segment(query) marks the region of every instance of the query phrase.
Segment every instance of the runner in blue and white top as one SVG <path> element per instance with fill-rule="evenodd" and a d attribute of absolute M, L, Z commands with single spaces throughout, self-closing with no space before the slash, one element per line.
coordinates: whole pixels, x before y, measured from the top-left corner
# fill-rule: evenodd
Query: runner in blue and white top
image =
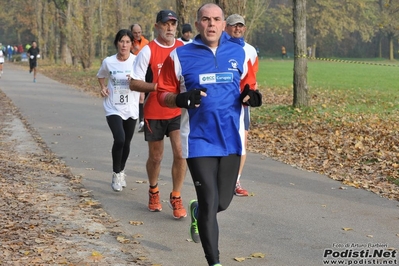
<path fill-rule="evenodd" d="M 191 218 L 190 233 L 192 240 L 196 243 L 201 242 L 208 265 L 220 265 L 218 245 L 219 237 L 219 231 L 217 219 L 217 213 L 227 209 L 233 197 L 243 148 L 244 135 L 243 104 L 255 107 L 261 105 L 261 94 L 254 90 L 256 82 L 252 65 L 242 46 L 229 40 L 230 36 L 224 32 L 225 24 L 223 10 L 216 4 L 208 3 L 198 9 L 195 25 L 199 34 L 194 38 L 193 42 L 177 48 L 165 60 L 158 80 L 157 91 L 157 97 L 160 104 L 171 108 L 182 107 L 180 134 L 182 142 L 183 156 L 186 160 L 195 186 L 198 201 L 192 199 L 189 206 Z"/>
<path fill-rule="evenodd" d="M 231 154 L 241 155 L 244 151 L 242 141 L 244 137 L 243 119 L 239 119 L 243 112 L 243 106 L 240 100 L 240 94 L 246 83 L 253 88 L 256 83 L 253 71 L 248 71 L 252 66 L 245 54 L 244 49 L 236 43 L 228 41 L 231 37 L 223 31 L 218 48 L 209 48 L 201 39 L 201 35 L 196 36 L 193 42 L 173 51 L 164 63 L 164 67 L 158 81 L 158 99 L 161 105 L 166 94 L 170 92 L 177 93 L 191 92 L 196 89 L 204 88 L 208 97 L 202 98 L 200 107 L 191 109 L 182 109 L 181 133 L 184 158 L 191 158 L 207 156 L 227 156 Z M 209 131 L 213 134 L 203 134 Z"/>

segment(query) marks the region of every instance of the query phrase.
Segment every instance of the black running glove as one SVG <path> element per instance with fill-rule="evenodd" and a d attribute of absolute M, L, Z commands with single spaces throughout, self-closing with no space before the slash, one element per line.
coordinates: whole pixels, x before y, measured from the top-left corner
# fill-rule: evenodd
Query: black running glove
<path fill-rule="evenodd" d="M 201 101 L 202 96 L 200 95 L 201 91 L 206 92 L 206 89 L 204 88 L 200 88 L 202 89 L 196 89 L 181 93 L 176 96 L 176 106 L 180 107 L 181 108 L 191 109 L 192 108 L 196 108 L 195 104 L 196 105 L 198 105 L 202 102 Z"/>
<path fill-rule="evenodd" d="M 246 84 L 243 91 L 241 92 L 240 99 L 241 103 L 253 107 L 258 107 L 262 105 L 262 94 L 257 90 L 251 90 L 249 84 Z M 245 102 L 243 102 L 244 99 L 247 95 L 251 98 Z"/>

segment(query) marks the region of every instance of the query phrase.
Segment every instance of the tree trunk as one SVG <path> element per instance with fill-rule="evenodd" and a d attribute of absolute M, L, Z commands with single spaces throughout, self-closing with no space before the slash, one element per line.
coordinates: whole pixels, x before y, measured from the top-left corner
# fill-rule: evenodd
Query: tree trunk
<path fill-rule="evenodd" d="M 226 0 L 215 0 L 215 3 L 221 7 L 225 14 L 226 15 L 229 5 L 228 6 L 228 1 Z"/>
<path fill-rule="evenodd" d="M 188 22 L 189 21 L 188 16 L 189 16 L 187 8 L 188 8 L 188 5 L 187 0 L 176 0 L 176 12 L 179 18 L 179 22 L 177 30 L 178 34 L 178 37 L 181 37 L 182 27 L 182 25 Z"/>
<path fill-rule="evenodd" d="M 225 17 L 227 18 L 229 15 L 234 14 L 239 14 L 245 17 L 245 12 L 246 4 L 247 0 L 235 0 L 234 3 L 229 3 L 234 1 L 222 0 L 215 0 L 216 5 L 217 4 L 223 9 Z"/>
<path fill-rule="evenodd" d="M 42 6 L 40 1 L 36 1 L 35 12 L 36 10 L 36 17 L 37 33 L 37 37 L 36 41 L 42 52 L 42 56 L 43 55 L 45 54 L 44 45 L 43 32 L 43 28 L 42 19 L 44 15 L 43 13 Z"/>
<path fill-rule="evenodd" d="M 389 34 L 388 36 L 389 44 L 389 58 L 390 60 L 394 60 L 394 36 L 393 34 Z"/>
<path fill-rule="evenodd" d="M 307 52 L 306 37 L 306 0 L 293 0 L 294 6 L 293 11 L 294 33 L 294 78 L 293 91 L 294 95 L 293 100 L 293 107 L 309 106 L 309 102 L 307 82 L 307 60 L 306 56 Z"/>
<path fill-rule="evenodd" d="M 317 46 L 318 45 L 314 44 L 312 46 L 312 54 L 311 58 L 316 58 L 316 52 Z"/>
<path fill-rule="evenodd" d="M 81 64 L 84 70 L 90 68 L 92 64 L 94 58 L 95 52 L 94 53 L 93 32 L 93 20 L 92 18 L 94 14 L 92 6 L 90 2 L 90 0 L 86 0 L 83 4 L 83 35 L 86 36 L 86 41 L 83 42 L 82 48 L 80 52 L 81 56 L 80 57 Z"/>
<path fill-rule="evenodd" d="M 70 18 L 70 12 L 69 5 L 66 4 L 66 6 L 61 6 L 64 8 L 62 9 L 57 9 L 58 15 L 58 28 L 59 34 L 58 38 L 59 49 L 59 53 L 61 57 L 61 63 L 64 64 L 70 64 L 71 62 L 68 58 L 68 51 L 67 42 L 68 44 L 67 35 L 67 27 L 68 21 Z"/>
<path fill-rule="evenodd" d="M 115 6 L 116 18 L 116 23 L 117 29 L 119 29 L 124 28 L 123 21 L 122 22 L 123 14 L 123 2 L 125 1 L 120 0 L 116 0 Z"/>

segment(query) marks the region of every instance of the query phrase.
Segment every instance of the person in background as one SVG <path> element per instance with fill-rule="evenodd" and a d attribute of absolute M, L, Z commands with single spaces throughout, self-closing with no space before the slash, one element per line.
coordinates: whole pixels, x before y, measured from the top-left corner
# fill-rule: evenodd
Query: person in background
<path fill-rule="evenodd" d="M 137 55 L 143 47 L 149 43 L 149 42 L 142 34 L 142 28 L 140 24 L 136 23 L 134 24 L 132 24 L 130 28 L 133 35 L 134 39 L 131 49 L 131 53 L 132 53 L 135 55 Z"/>
<path fill-rule="evenodd" d="M 111 186 L 114 191 L 121 192 L 126 185 L 126 175 L 124 170 L 130 151 L 130 146 L 138 116 L 139 93 L 129 90 L 129 82 L 133 69 L 133 63 L 136 56 L 130 53 L 130 48 L 133 42 L 133 34 L 127 29 L 120 29 L 116 35 L 114 41 L 114 45 L 117 50 L 117 53 L 104 59 L 98 72 L 97 76 L 100 87 L 100 92 L 103 99 L 103 105 L 105 112 L 106 120 L 114 138 L 112 149 L 112 166 L 113 170 Z M 106 86 L 106 79 L 108 81 Z"/>
<path fill-rule="evenodd" d="M 180 117 L 181 113 L 180 109 L 171 109 L 160 105 L 156 96 L 156 92 L 158 77 L 165 59 L 176 47 L 185 45 L 175 38 L 178 22 L 178 18 L 175 12 L 168 10 L 162 10 L 157 13 L 155 28 L 157 32 L 157 37 L 142 49 L 138 55 L 134 65 L 134 71 L 130 85 L 131 90 L 148 93 L 144 106 L 144 136 L 148 144 L 149 152 L 146 167 L 149 183 L 149 198 L 148 209 L 152 212 L 158 212 L 162 210 L 158 185 L 158 181 L 164 150 L 164 135 L 170 138 L 173 154 L 173 160 L 171 173 L 173 186 L 172 191 L 169 196 L 169 205 L 173 210 L 173 218 L 178 219 L 188 216 L 182 202 L 181 192 L 186 172 L 186 162 L 182 157 L 180 134 Z"/>
<path fill-rule="evenodd" d="M 28 51 L 31 46 L 30 43 L 27 43 L 25 46 L 25 50 Z"/>
<path fill-rule="evenodd" d="M 255 77 L 258 70 L 258 58 L 256 48 L 244 41 L 244 35 L 246 30 L 245 21 L 243 17 L 238 14 L 233 14 L 226 18 L 226 26 L 225 31 L 232 37 L 232 41 L 239 43 L 243 47 L 246 54 L 250 59 L 253 69 Z M 250 123 L 250 108 L 246 105 L 244 105 L 244 115 L 245 137 L 245 143 L 244 147 L 245 153 L 241 154 L 241 159 L 240 166 L 235 189 L 235 196 L 248 196 L 248 192 L 246 189 L 242 188 L 240 180 L 243 168 L 245 164 L 246 158 L 246 151 L 248 138 L 248 134 Z M 257 87 L 254 88 L 257 89 Z"/>
<path fill-rule="evenodd" d="M 220 265 L 218 244 L 219 240 L 219 230 L 217 218 L 217 213 L 227 209 L 233 198 L 241 156 L 244 151 L 243 103 L 254 107 L 261 105 L 261 94 L 253 89 L 256 83 L 251 64 L 246 56 L 244 49 L 238 44 L 230 40 L 230 36 L 224 31 L 225 25 L 223 10 L 217 5 L 213 3 L 208 3 L 200 7 L 197 13 L 196 28 L 199 33 L 194 39 L 192 43 L 176 49 L 166 58 L 158 80 L 157 97 L 160 104 L 175 109 L 182 108 L 181 127 L 180 131 L 182 142 L 183 156 L 186 160 L 193 180 L 198 200 L 191 200 L 189 206 L 191 216 L 190 233 L 192 240 L 197 243 L 201 242 L 208 265 Z"/>
<path fill-rule="evenodd" d="M 133 44 L 131 48 L 131 52 L 135 55 L 137 55 L 142 48 L 150 42 L 142 35 L 142 28 L 140 24 L 136 23 L 137 24 L 132 24 L 130 28 L 134 38 L 134 40 Z M 144 101 L 146 96 L 145 93 L 140 93 L 139 112 L 139 121 L 138 132 L 143 132 L 144 130 L 144 120 L 143 109 Z"/>
<path fill-rule="evenodd" d="M 14 54 L 13 47 L 14 46 L 8 45 L 7 46 L 7 55 L 8 61 L 10 61 L 11 63 L 13 55 Z"/>
<path fill-rule="evenodd" d="M 33 70 L 33 73 L 34 77 L 33 82 L 36 82 L 37 66 L 37 59 L 40 58 L 40 50 L 37 46 L 37 45 L 36 41 L 32 41 L 32 45 L 27 52 L 27 54 L 29 58 L 29 64 L 30 68 L 29 73 L 32 73 Z"/>
<path fill-rule="evenodd" d="M 283 60 L 286 56 L 286 50 L 285 46 L 282 46 L 281 49 L 281 54 Z"/>
<path fill-rule="evenodd" d="M 3 50 L 3 46 L 1 42 L 0 45 L 0 79 L 3 73 L 3 67 L 5 60 L 5 52 Z"/>
<path fill-rule="evenodd" d="M 191 43 L 193 40 L 191 38 L 192 32 L 192 28 L 190 24 L 183 24 L 182 27 L 182 35 L 178 40 L 182 41 L 185 44 Z"/>
<path fill-rule="evenodd" d="M 24 52 L 24 49 L 21 43 L 20 45 L 19 43 L 18 48 L 18 53 L 21 54 Z"/>

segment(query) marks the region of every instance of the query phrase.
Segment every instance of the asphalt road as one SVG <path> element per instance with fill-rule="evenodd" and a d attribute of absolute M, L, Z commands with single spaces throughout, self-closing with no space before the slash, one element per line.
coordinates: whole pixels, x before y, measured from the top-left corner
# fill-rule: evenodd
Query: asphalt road
<path fill-rule="evenodd" d="M 398 265 L 399 233 L 399 202 L 382 198 L 370 192 L 345 186 L 325 176 L 297 169 L 258 154 L 249 153 L 241 183 L 253 196 L 242 198 L 235 197 L 228 210 L 219 214 L 221 263 L 225 266 L 234 265 L 268 265 L 272 266 L 297 265 L 307 266 L 332 264 L 332 259 L 342 259 L 344 265 L 377 265 L 372 256 L 384 251 L 386 265 Z M 206 265 L 201 245 L 188 241 L 189 218 L 174 220 L 167 203 L 171 187 L 170 167 L 171 159 L 169 139 L 165 140 L 166 146 L 159 183 L 163 204 L 163 212 L 152 213 L 147 210 L 148 185 L 139 181 L 146 181 L 145 163 L 147 156 L 147 146 L 142 133 L 135 133 L 131 147 L 131 153 L 126 170 L 127 176 L 127 187 L 121 193 L 113 192 L 110 186 L 111 178 L 111 155 L 112 135 L 106 123 L 101 99 L 92 97 L 71 87 L 58 83 L 38 73 L 36 84 L 28 69 L 6 64 L 0 83 L 0 89 L 9 96 L 30 124 L 34 127 L 54 153 L 65 161 L 75 175 L 82 175 L 84 184 L 102 204 L 105 210 L 122 224 L 125 232 L 130 235 L 140 235 L 139 241 L 148 252 L 150 260 L 165 266 Z M 187 173 L 182 194 L 185 205 L 196 196 L 189 173 Z M 263 253 L 265 258 L 249 258 L 252 253 Z M 142 225 L 136 226 L 129 224 L 130 221 L 143 221 Z M 247 258 L 240 263 L 233 258 Z M 332 253 L 327 257 L 323 257 L 327 253 Z"/>

